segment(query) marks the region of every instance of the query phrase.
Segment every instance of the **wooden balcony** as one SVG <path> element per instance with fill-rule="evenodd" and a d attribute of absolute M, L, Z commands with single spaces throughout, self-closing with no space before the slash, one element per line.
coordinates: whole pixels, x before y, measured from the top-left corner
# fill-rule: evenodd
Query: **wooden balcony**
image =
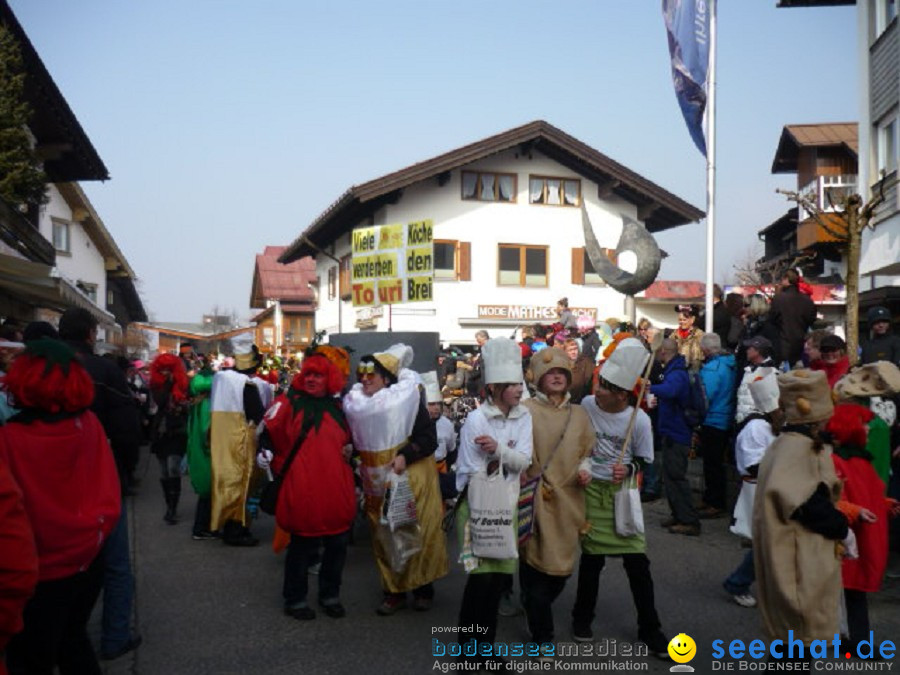
<path fill-rule="evenodd" d="M 31 225 L 25 217 L 0 200 L 0 237 L 8 245 L 22 254 L 29 260 L 33 262 L 39 262 L 51 266 L 55 264 L 55 250 L 52 244 L 40 234 L 37 228 Z"/>
<path fill-rule="evenodd" d="M 809 218 L 800 223 L 797 228 L 797 248 L 802 249 L 824 245 L 831 245 L 842 246 L 844 242 L 835 237 L 813 218 Z M 845 229 L 844 222 L 840 216 L 833 213 L 823 213 L 821 217 L 831 225 L 830 229 L 840 232 Z"/>

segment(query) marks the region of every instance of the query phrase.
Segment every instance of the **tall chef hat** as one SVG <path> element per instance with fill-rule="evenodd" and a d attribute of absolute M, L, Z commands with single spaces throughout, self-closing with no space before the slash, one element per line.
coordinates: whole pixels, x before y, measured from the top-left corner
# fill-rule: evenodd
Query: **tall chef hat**
<path fill-rule="evenodd" d="M 523 377 L 521 351 L 517 343 L 508 338 L 501 337 L 490 339 L 482 346 L 481 350 L 484 366 L 485 384 L 520 383 Z"/>
<path fill-rule="evenodd" d="M 637 381 L 642 375 L 650 355 L 644 344 L 634 338 L 627 338 L 620 341 L 615 349 L 603 364 L 599 374 L 601 378 L 618 387 L 627 391 L 632 391 Z"/>
<path fill-rule="evenodd" d="M 429 371 L 421 374 L 421 375 L 425 388 L 426 399 L 427 403 L 442 403 L 443 399 L 441 395 L 437 373 L 434 371 Z"/>
<path fill-rule="evenodd" d="M 780 392 L 778 387 L 777 372 L 774 368 L 765 368 L 766 372 L 762 373 L 749 383 L 749 389 L 755 408 L 764 414 L 772 412 L 779 407 Z M 760 371 L 765 370 L 761 368 Z"/>

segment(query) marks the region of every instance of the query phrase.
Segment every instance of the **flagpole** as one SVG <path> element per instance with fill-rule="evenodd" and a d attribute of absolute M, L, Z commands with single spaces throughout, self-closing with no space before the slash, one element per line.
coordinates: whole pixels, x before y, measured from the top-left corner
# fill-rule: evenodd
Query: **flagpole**
<path fill-rule="evenodd" d="M 716 97 L 716 39 L 717 31 L 716 10 L 717 4 L 716 0 L 710 0 L 708 5 L 710 13 L 709 34 L 709 53 L 707 107 L 707 247 L 706 253 L 705 332 L 712 332 L 713 327 L 714 248 L 715 240 L 715 208 L 716 128 L 715 119 Z"/>

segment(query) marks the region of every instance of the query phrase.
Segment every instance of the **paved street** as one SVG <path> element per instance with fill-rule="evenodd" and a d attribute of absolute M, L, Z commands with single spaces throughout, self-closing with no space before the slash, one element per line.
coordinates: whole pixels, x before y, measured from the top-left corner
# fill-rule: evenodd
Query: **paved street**
<path fill-rule="evenodd" d="M 144 643 L 135 653 L 104 665 L 108 673 L 137 673 L 141 675 L 208 673 L 257 673 L 271 675 L 286 673 L 430 673 L 437 662 L 452 664 L 454 659 L 431 657 L 432 643 L 436 628 L 455 626 L 465 575 L 455 562 L 448 577 L 436 583 L 437 593 L 434 609 L 426 614 L 405 610 L 392 617 L 380 617 L 373 613 L 381 595 L 365 526 L 358 527 L 356 541 L 350 548 L 341 595 L 349 616 L 337 621 L 320 614 L 313 622 L 299 622 L 280 613 L 283 557 L 271 551 L 273 518 L 262 515 L 252 528 L 264 543 L 252 549 L 230 548 L 217 541 L 192 541 L 190 535 L 195 500 L 186 476 L 177 526 L 166 525 L 162 519 L 164 508 L 155 459 L 141 456 L 139 495 L 130 499 L 131 533 L 137 584 L 136 622 Z M 727 532 L 726 520 L 706 521 L 701 538 L 670 535 L 658 525 L 668 512 L 662 501 L 649 505 L 645 513 L 658 608 L 667 637 L 685 631 L 696 640 L 699 655 L 692 663 L 698 672 L 711 672 L 710 646 L 714 639 L 750 641 L 761 636 L 757 611 L 739 607 L 721 590 L 720 582 L 739 561 L 743 552 L 736 538 Z M 636 640 L 635 615 L 621 561 L 610 559 L 603 574 L 595 628 L 596 643 L 618 647 Z M 888 579 L 886 590 L 871 600 L 872 625 L 878 640 L 900 636 L 900 580 Z M 568 615 L 574 599 L 575 579 L 571 579 L 555 608 L 557 641 L 571 641 Z M 653 657 L 633 658 L 619 656 L 611 660 L 598 657 L 580 660 L 598 665 L 614 662 L 654 673 L 668 672 L 669 665 Z M 500 618 L 498 641 L 528 641 L 523 617 Z M 535 665 L 531 660 L 519 659 L 522 666 Z"/>

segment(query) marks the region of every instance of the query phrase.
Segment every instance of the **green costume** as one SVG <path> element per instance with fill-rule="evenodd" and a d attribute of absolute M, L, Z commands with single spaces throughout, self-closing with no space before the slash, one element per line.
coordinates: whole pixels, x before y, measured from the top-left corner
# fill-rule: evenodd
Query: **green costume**
<path fill-rule="evenodd" d="M 868 423 L 868 430 L 866 450 L 871 454 L 873 466 L 886 487 L 889 483 L 891 458 L 890 428 L 880 417 L 876 416 Z"/>
<path fill-rule="evenodd" d="M 189 391 L 192 401 L 188 421 L 187 455 L 191 484 L 199 497 L 209 497 L 211 493 L 211 465 L 209 440 L 210 418 L 210 393 L 212 385 L 213 375 L 212 371 L 205 369 L 195 375 L 190 382 Z"/>

